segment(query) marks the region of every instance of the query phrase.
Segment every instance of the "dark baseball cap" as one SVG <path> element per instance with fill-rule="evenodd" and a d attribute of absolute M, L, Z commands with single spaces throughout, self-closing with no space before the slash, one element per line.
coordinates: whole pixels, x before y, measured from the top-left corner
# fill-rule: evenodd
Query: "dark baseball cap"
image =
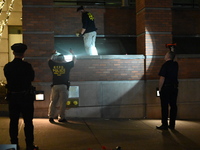
<path fill-rule="evenodd" d="M 83 6 L 81 6 L 77 8 L 77 12 L 81 10 L 84 10 Z"/>
<path fill-rule="evenodd" d="M 19 53 L 24 53 L 27 49 L 27 45 L 26 45 L 22 43 L 16 43 L 12 45 L 11 48 L 14 52 Z"/>

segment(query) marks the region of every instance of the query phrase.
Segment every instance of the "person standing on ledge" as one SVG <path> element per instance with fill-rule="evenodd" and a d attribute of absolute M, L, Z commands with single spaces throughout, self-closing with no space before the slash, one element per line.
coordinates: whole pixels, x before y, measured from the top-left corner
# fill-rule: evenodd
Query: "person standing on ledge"
<path fill-rule="evenodd" d="M 13 61 L 5 65 L 4 70 L 4 74 L 6 78 L 7 82 L 7 83 L 6 87 L 8 91 L 7 94 L 7 99 L 9 104 L 9 108 L 10 126 L 9 130 L 11 141 L 12 144 L 16 144 L 17 145 L 17 149 L 19 150 L 18 131 L 18 124 L 20 116 L 21 113 L 25 124 L 24 131 L 26 139 L 25 138 L 26 144 L 26 150 L 37 150 L 38 148 L 34 143 L 34 128 L 32 120 L 33 120 L 34 108 L 34 104 L 33 104 L 35 99 L 34 88 L 31 83 L 34 80 L 35 74 L 31 64 L 22 60 L 24 58 L 24 54 L 27 49 L 26 45 L 21 43 L 17 43 L 13 45 L 12 44 L 11 48 L 15 57 Z"/>
<path fill-rule="evenodd" d="M 177 114 L 177 105 L 178 87 L 178 64 L 175 60 L 174 62 L 175 54 L 175 53 L 171 51 L 170 51 L 166 53 L 165 57 L 165 61 L 166 61 L 162 66 L 159 73 L 160 78 L 159 81 L 159 89 L 161 102 L 161 106 L 162 122 L 161 120 L 162 125 L 160 126 L 156 126 L 157 129 L 163 130 L 172 129 L 172 130 L 175 129 L 175 122 Z M 169 115 L 168 108 L 168 104 L 170 107 L 170 116 L 169 125 L 168 122 L 168 113 Z"/>
<path fill-rule="evenodd" d="M 81 6 L 77 8 L 77 12 L 81 12 L 82 14 L 82 28 L 80 32 L 80 33 L 75 34 L 80 37 L 81 36 L 83 36 L 84 44 L 86 53 L 89 55 L 98 55 L 98 54 L 97 50 L 95 46 L 96 36 L 97 35 L 96 31 L 97 29 L 95 25 L 94 17 L 91 13 L 84 10 L 83 6 Z"/>
<path fill-rule="evenodd" d="M 68 97 L 68 93 L 70 85 L 69 79 L 70 75 L 70 71 L 74 66 L 75 56 L 72 50 L 70 50 L 70 52 L 73 56 L 73 57 L 72 61 L 68 62 L 66 62 L 63 54 L 56 54 L 56 52 L 55 50 L 48 63 L 53 75 L 53 81 L 51 91 L 49 108 L 48 112 L 49 120 L 52 124 L 54 121 L 54 119 L 56 110 L 56 106 L 59 101 L 60 103 L 60 109 L 58 121 L 61 122 L 67 122 L 65 115 L 66 104 Z"/>

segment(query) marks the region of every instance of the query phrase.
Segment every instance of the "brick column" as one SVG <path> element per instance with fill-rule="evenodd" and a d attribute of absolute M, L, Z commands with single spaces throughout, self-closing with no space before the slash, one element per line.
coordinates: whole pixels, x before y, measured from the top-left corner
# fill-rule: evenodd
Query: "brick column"
<path fill-rule="evenodd" d="M 33 66 L 36 74 L 35 80 L 36 82 L 47 81 L 45 82 L 51 81 L 49 74 L 50 74 L 50 70 L 48 68 L 47 64 L 47 60 L 52 52 L 54 47 L 54 15 L 53 0 L 47 0 L 49 1 L 43 0 L 22 0 L 23 8 L 23 41 L 28 47 L 28 51 L 26 52 L 25 59 L 30 62 Z"/>
<path fill-rule="evenodd" d="M 168 51 L 165 47 L 166 42 L 167 43 L 171 43 L 172 41 L 172 14 L 171 9 L 173 2 L 172 0 L 136 0 L 136 23 L 137 45 L 137 53 L 140 54 L 144 54 L 146 57 L 146 79 L 152 79 L 157 78 L 157 76 L 158 68 L 161 63 L 155 63 L 156 62 L 160 60 L 158 59 L 151 59 L 156 57 L 157 56 L 163 55 Z M 153 62 L 154 60 L 154 65 L 151 65 L 152 60 Z"/>

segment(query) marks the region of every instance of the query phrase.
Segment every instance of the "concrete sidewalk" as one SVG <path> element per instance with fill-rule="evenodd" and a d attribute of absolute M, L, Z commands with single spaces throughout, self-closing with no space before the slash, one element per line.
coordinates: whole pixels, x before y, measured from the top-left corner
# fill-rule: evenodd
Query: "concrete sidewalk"
<path fill-rule="evenodd" d="M 77 118 L 69 119 L 67 123 L 58 123 L 56 119 L 54 124 L 50 123 L 47 118 L 34 118 L 35 136 L 35 143 L 39 146 L 40 150 L 102 150 L 102 148 L 107 148 L 107 150 L 112 150 L 119 146 L 121 147 L 121 150 L 188 150 L 200 150 L 200 121 L 191 121 L 179 120 L 177 121 L 176 130 L 161 131 L 156 129 L 156 125 L 160 125 L 160 120 L 156 120 L 144 119 L 140 120 L 130 119 L 85 119 Z M 9 119 L 6 117 L 0 117 L 0 144 L 10 144 L 8 131 L 9 129 Z M 24 120 L 20 119 L 19 126 L 19 139 L 21 150 L 25 150 L 24 134 L 23 127 L 23 121 Z"/>

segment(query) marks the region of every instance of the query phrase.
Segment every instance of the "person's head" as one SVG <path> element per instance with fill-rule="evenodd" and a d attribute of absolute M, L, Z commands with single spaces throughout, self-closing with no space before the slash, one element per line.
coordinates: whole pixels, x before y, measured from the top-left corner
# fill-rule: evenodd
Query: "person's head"
<path fill-rule="evenodd" d="M 65 62 L 65 58 L 63 54 L 59 54 L 59 55 L 55 57 L 55 61 L 60 63 Z"/>
<path fill-rule="evenodd" d="M 26 45 L 22 43 L 16 43 L 12 45 L 11 48 L 13 51 L 13 55 L 14 53 L 15 57 L 24 57 L 24 54 L 27 49 L 27 45 Z"/>
<path fill-rule="evenodd" d="M 81 6 L 77 8 L 77 12 L 84 12 L 84 10 L 83 6 Z"/>
<path fill-rule="evenodd" d="M 174 60 L 175 56 L 175 53 L 172 51 L 170 51 L 166 53 L 165 58 L 166 61 L 170 60 Z"/>

